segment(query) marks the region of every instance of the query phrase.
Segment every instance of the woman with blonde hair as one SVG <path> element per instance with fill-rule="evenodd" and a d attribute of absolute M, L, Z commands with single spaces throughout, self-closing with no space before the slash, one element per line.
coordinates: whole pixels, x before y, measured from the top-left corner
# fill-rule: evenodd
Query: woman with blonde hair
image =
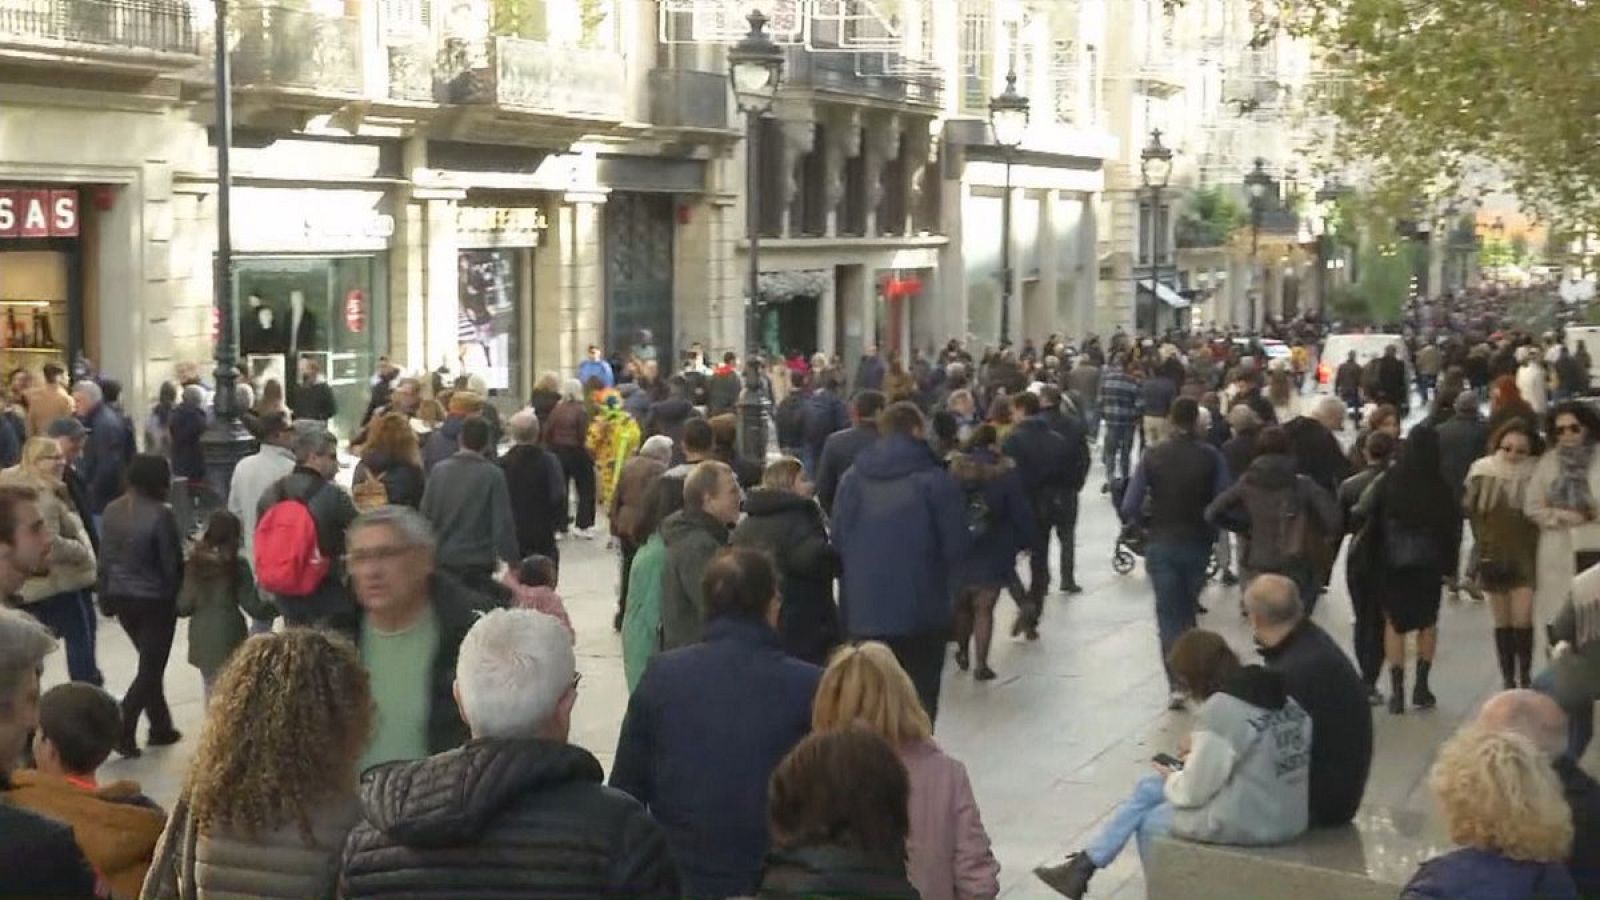
<path fill-rule="evenodd" d="M 19 464 L 0 472 L 0 485 L 27 487 L 36 491 L 38 508 L 51 536 L 49 573 L 28 578 L 19 591 L 24 610 L 51 629 L 65 642 L 69 679 L 97 684 L 103 682 L 96 663 L 93 636 L 92 608 L 84 601 L 83 591 L 95 584 L 97 575 L 96 560 L 88 532 L 75 510 L 63 478 L 66 466 L 65 457 L 53 438 L 40 436 L 27 439 L 22 448 Z"/>
<path fill-rule="evenodd" d="M 283 899 L 334 896 L 345 837 L 359 818 L 357 761 L 369 740 L 374 708 L 367 672 L 351 644 L 324 631 L 293 628 L 248 639 L 223 669 L 211 699 L 207 720 L 182 793 L 158 847 L 141 895 L 146 900 L 183 897 L 234 896 Z"/>
<path fill-rule="evenodd" d="M 931 723 L 909 678 L 886 645 L 875 641 L 842 648 L 835 654 L 821 678 L 814 701 L 812 727 L 815 732 L 832 732 L 860 723 L 890 742 L 908 773 L 911 787 L 909 805 L 910 830 L 907 866 L 909 878 L 924 900 L 952 900 L 956 898 L 995 898 L 1000 867 L 993 854 L 964 765 L 945 754 L 933 740 Z"/>
<path fill-rule="evenodd" d="M 1579 895 L 1564 861 L 1570 852 L 1574 831 L 1571 810 L 1564 796 L 1562 783 L 1545 755 L 1526 735 L 1469 727 L 1452 736 L 1441 748 L 1430 773 L 1430 785 L 1447 823 L 1452 841 L 1461 848 L 1425 862 L 1407 885 L 1401 899 L 1446 898 L 1453 900 L 1565 900 Z"/>
<path fill-rule="evenodd" d="M 799 459 L 785 456 L 767 463 L 759 486 L 747 493 L 744 505 L 746 516 L 731 532 L 732 545 L 760 548 L 772 556 L 781 579 L 780 590 L 783 600 L 779 614 L 778 633 L 788 655 L 822 666 L 841 638 L 838 612 L 834 601 L 833 582 L 840 570 L 839 556 L 830 543 L 824 515 L 814 496 L 815 490 Z"/>

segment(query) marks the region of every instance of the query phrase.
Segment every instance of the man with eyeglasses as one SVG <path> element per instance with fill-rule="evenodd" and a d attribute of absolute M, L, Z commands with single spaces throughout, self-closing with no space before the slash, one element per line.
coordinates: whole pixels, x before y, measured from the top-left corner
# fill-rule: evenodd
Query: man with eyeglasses
<path fill-rule="evenodd" d="M 359 763 L 362 770 L 385 762 L 420 759 L 462 745 L 470 736 L 455 703 L 453 688 L 459 650 L 478 613 L 491 603 L 436 568 L 436 539 L 426 519 L 408 507 L 384 506 L 356 517 L 344 538 L 345 562 L 356 601 L 351 615 L 332 623 L 354 642 L 368 670 L 377 711 L 372 738 Z"/>

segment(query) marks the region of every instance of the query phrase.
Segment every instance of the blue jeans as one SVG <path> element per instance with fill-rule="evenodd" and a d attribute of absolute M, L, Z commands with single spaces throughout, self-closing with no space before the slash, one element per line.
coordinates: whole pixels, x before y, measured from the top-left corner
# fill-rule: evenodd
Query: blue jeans
<path fill-rule="evenodd" d="M 91 683 L 100 683 L 102 679 L 97 666 L 90 618 L 83 600 L 83 591 L 70 591 L 51 596 L 24 608 L 55 633 L 64 642 L 67 667 L 70 680 Z"/>
<path fill-rule="evenodd" d="M 1104 868 L 1115 860 L 1130 838 L 1136 838 L 1142 861 L 1148 859 L 1149 840 L 1170 832 L 1174 808 L 1164 798 L 1164 777 L 1153 773 L 1140 778 L 1129 798 L 1118 807 L 1100 831 L 1087 845 L 1084 852 L 1097 868 Z"/>
<path fill-rule="evenodd" d="M 1575 707 L 1562 707 L 1568 719 L 1569 730 L 1567 755 L 1574 762 L 1581 760 L 1593 737 L 1594 725 L 1594 703 L 1597 698 L 1590 695 Z M 1533 679 L 1533 688 L 1560 702 L 1555 690 L 1554 667 L 1547 667 Z"/>
<path fill-rule="evenodd" d="M 1135 423 L 1107 423 L 1105 427 L 1105 439 L 1103 447 L 1103 459 L 1108 482 L 1119 476 L 1115 473 L 1120 472 L 1120 477 L 1131 477 L 1130 461 L 1136 428 Z"/>
<path fill-rule="evenodd" d="M 1152 542 L 1147 547 L 1145 557 L 1146 569 L 1154 591 L 1160 649 L 1164 668 L 1172 646 L 1182 634 L 1196 626 L 1198 598 L 1206 580 L 1206 569 L 1212 549 L 1210 541 L 1194 541 Z M 1171 671 L 1167 668 L 1169 689 L 1177 690 L 1180 686 L 1175 683 Z"/>

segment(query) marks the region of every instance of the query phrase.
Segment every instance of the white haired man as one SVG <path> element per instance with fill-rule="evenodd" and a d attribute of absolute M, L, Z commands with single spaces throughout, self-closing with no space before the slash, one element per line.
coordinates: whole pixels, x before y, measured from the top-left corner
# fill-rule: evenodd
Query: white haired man
<path fill-rule="evenodd" d="M 538 897 L 550 896 L 679 897 L 679 879 L 662 829 L 633 797 L 602 785 L 602 767 L 591 753 L 567 742 L 579 682 L 571 640 L 558 620 L 534 610 L 497 610 L 481 618 L 463 638 L 455 671 L 454 698 L 473 736 L 468 744 L 418 761 L 390 763 L 367 772 L 362 782 L 364 817 L 346 841 L 341 894 L 354 898 L 414 896 L 430 892 L 457 896 Z"/>

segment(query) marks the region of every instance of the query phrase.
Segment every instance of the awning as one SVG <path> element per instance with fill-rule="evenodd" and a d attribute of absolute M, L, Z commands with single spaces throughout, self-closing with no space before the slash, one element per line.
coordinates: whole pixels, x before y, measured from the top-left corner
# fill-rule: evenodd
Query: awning
<path fill-rule="evenodd" d="M 1191 301 L 1181 295 L 1165 284 L 1157 282 L 1154 293 L 1157 297 L 1173 309 L 1185 309 L 1190 307 Z M 1141 280 L 1138 284 L 1140 291 L 1147 294 L 1151 293 L 1151 283 Z"/>

